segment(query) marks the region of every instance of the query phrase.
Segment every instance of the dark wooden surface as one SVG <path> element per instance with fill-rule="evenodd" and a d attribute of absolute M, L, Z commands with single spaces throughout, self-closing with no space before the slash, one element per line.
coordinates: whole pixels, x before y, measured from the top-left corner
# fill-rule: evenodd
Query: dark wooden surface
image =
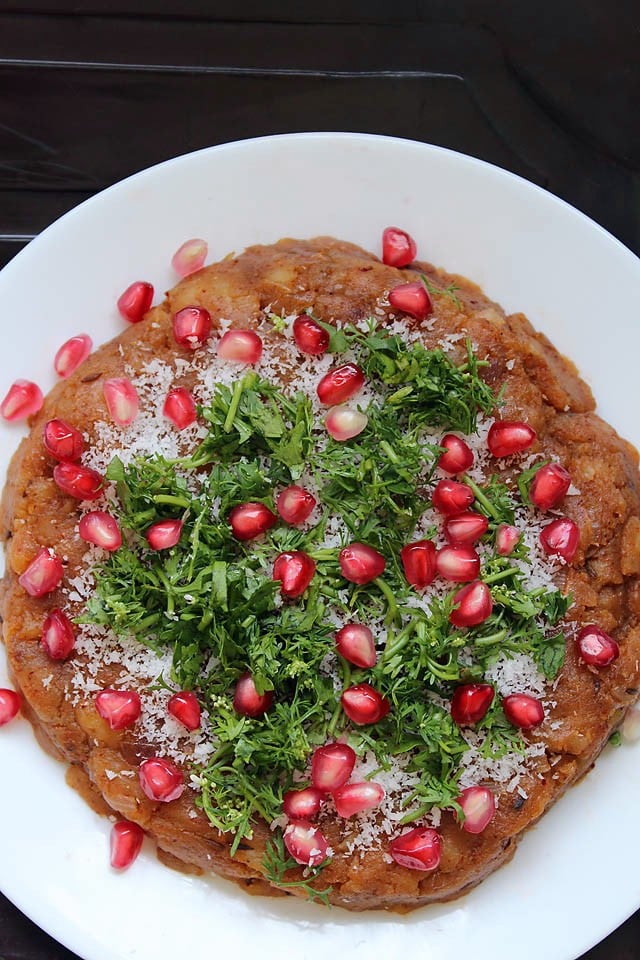
<path fill-rule="evenodd" d="M 251 136 L 307 130 L 359 130 L 433 142 L 492 161 L 552 190 L 600 223 L 640 254 L 640 45 L 640 5 L 634 0 L 541 0 L 537 3 L 499 0 L 394 0 L 327 0 L 322 4 L 196 0 L 148 3 L 143 0 L 5 0 L 0 3 L 0 266 L 59 215 L 95 192 L 148 165 L 201 147 Z M 0 896 L 0 960 L 73 960 L 73 955 L 35 927 Z M 589 960 L 640 960 L 640 912 L 585 956 Z M 565 920 L 578 925 L 579 915 Z"/>

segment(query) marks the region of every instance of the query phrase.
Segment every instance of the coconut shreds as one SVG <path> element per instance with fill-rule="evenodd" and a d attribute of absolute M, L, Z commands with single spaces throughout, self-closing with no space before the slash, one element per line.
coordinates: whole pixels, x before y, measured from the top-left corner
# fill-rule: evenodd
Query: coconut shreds
<path fill-rule="evenodd" d="M 207 712 L 203 709 L 201 729 L 190 733 L 169 714 L 171 653 L 158 654 L 131 637 L 122 639 L 105 626 L 82 624 L 78 630 L 71 687 L 67 695 L 73 705 L 92 698 L 105 685 L 104 676 L 108 674 L 110 685 L 120 689 L 136 688 L 142 700 L 142 714 L 135 727 L 136 736 L 173 761 L 197 767 L 205 764 L 213 751 Z M 195 448 L 207 434 L 207 427 L 197 422 L 179 432 L 161 413 L 166 395 L 188 371 L 197 378 L 192 390 L 196 402 L 206 407 L 217 385 L 233 385 L 246 367 L 217 359 L 214 342 L 208 342 L 188 360 L 175 357 L 170 364 L 154 357 L 138 373 L 126 368 L 139 395 L 140 411 L 134 423 L 124 428 L 106 420 L 95 424 L 95 437 L 81 458 L 84 464 L 103 473 L 115 455 L 128 465 L 137 457 L 156 453 L 172 460 Z M 408 757 L 390 758 L 389 769 L 382 770 L 374 755 L 368 751 L 357 763 L 351 780 L 373 779 L 385 789 L 385 797 L 377 809 L 344 821 L 345 856 L 362 855 L 400 831 L 400 822 L 416 808 L 405 805 L 407 796 L 420 782 L 419 773 L 407 771 Z M 317 417 L 326 412 L 317 399 L 315 385 L 336 361 L 331 355 L 301 358 L 293 346 L 291 328 L 295 316 L 280 318 L 282 333 L 277 338 L 277 352 L 269 353 L 274 334 L 268 307 L 261 332 L 266 341 L 263 356 L 253 369 L 263 378 L 294 383 L 296 389 L 310 394 Z M 493 782 L 527 795 L 519 784 L 532 762 L 546 751 L 541 741 L 525 745 L 524 752 L 490 760 L 483 756 L 484 734 L 468 729 L 462 732 L 468 747 L 461 760 L 460 787 Z M 502 696 L 520 691 L 541 698 L 549 686 L 529 655 L 500 655 L 485 675 Z M 515 521 L 530 552 L 531 564 L 516 560 L 530 588 L 554 588 L 559 563 L 543 554 L 538 543 L 543 521 L 526 508 L 518 508 Z M 106 555 L 104 551 L 90 546 L 84 556 L 82 570 L 65 585 L 70 616 L 78 616 L 95 587 L 93 571 Z M 478 484 L 486 481 L 490 471 L 504 470 L 504 462 L 490 457 L 486 440 L 492 420 L 479 416 L 476 434 L 464 437 L 476 457 L 467 474 Z M 407 605 L 427 612 L 434 598 L 442 598 L 452 589 L 449 583 L 437 581 L 407 601 Z M 412 343 L 433 327 L 433 320 L 411 325 L 393 317 L 386 329 Z M 331 516 L 321 547 L 341 547 L 349 540 L 348 531 L 339 517 Z M 341 682 L 337 656 L 330 652 L 321 667 L 340 694 Z M 440 530 L 439 516 L 429 507 L 417 525 L 416 538 L 435 526 Z M 446 335 L 439 345 L 446 353 L 460 351 L 465 332 Z M 387 632 L 382 621 L 370 623 L 379 648 L 383 648 Z M 436 808 L 418 822 L 438 827 L 442 811 Z M 356 400 L 362 410 L 376 394 L 367 385 Z M 106 508 L 116 500 L 114 487 L 106 487 L 101 504 Z M 344 624 L 344 617 L 335 608 L 326 612 L 337 628 Z M 197 773 L 190 774 L 189 785 L 197 792 L 203 784 Z M 424 443 L 438 444 L 442 433 L 424 433 Z M 388 303 L 382 297 L 376 315 L 388 315 Z M 331 802 L 324 807 L 322 818 L 336 814 Z M 310 478 L 299 481 L 315 494 Z M 445 543 L 439 532 L 434 539 L 438 547 Z M 285 825 L 286 819 L 278 818 L 271 826 Z M 120 774 L 105 770 L 109 780 Z M 355 359 L 346 353 L 340 363 Z M 319 511 L 307 523 L 317 523 Z M 220 320 L 223 333 L 229 323 Z M 309 776 L 300 771 L 300 781 Z M 199 816 L 193 809 L 188 816 Z"/>

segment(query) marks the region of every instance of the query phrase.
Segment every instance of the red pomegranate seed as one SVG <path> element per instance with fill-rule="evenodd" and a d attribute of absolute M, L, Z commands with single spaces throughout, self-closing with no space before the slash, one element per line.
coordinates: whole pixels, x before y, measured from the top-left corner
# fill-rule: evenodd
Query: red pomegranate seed
<path fill-rule="evenodd" d="M 445 449 L 438 461 L 438 466 L 447 473 L 456 474 L 462 473 L 471 467 L 474 461 L 474 455 L 467 443 L 459 437 L 453 434 L 446 434 L 440 442 L 440 446 Z"/>
<path fill-rule="evenodd" d="M 352 623 L 344 626 L 336 632 L 335 637 L 337 652 L 350 663 L 364 669 L 373 667 L 377 661 L 377 657 L 373 634 L 367 626 L 357 623 Z"/>
<path fill-rule="evenodd" d="M 301 550 L 282 553 L 276 558 L 273 568 L 273 579 L 281 582 L 280 592 L 283 597 L 293 599 L 302 595 L 308 587 L 315 574 L 316 564 L 310 556 Z"/>
<path fill-rule="evenodd" d="M 571 485 L 571 477 L 567 470 L 558 463 L 551 463 L 540 468 L 535 474 L 529 490 L 529 497 L 532 503 L 541 510 L 548 510 L 557 506 L 564 498 Z"/>
<path fill-rule="evenodd" d="M 415 260 L 417 249 L 415 241 L 407 232 L 396 227 L 390 226 L 383 231 L 382 240 L 382 260 L 385 265 L 400 268 L 408 265 Z"/>
<path fill-rule="evenodd" d="M 553 521 L 545 526 L 540 533 L 540 543 L 544 552 L 548 555 L 558 555 L 568 563 L 572 561 L 578 549 L 580 538 L 580 530 L 575 522 L 565 517 Z"/>
<path fill-rule="evenodd" d="M 43 624 L 41 636 L 41 644 L 46 653 L 54 660 L 64 660 L 72 653 L 75 643 L 75 635 L 73 627 L 69 619 L 60 608 L 55 608 L 50 611 Z"/>
<path fill-rule="evenodd" d="M 311 767 L 311 780 L 314 787 L 323 793 L 333 793 L 348 781 L 353 771 L 356 760 L 356 755 L 354 751 L 348 744 L 340 742 L 333 742 L 317 748 L 312 756 Z"/>
<path fill-rule="evenodd" d="M 595 624 L 590 624 L 583 627 L 579 632 L 576 638 L 579 655 L 584 662 L 595 667 L 604 667 L 609 665 L 619 657 L 619 647 L 616 641 Z"/>
<path fill-rule="evenodd" d="M 321 378 L 316 388 L 318 397 L 321 403 L 327 406 L 332 406 L 341 404 L 355 396 L 362 388 L 365 382 L 365 376 L 362 370 L 354 363 L 348 363 L 337 367 L 331 368 L 325 376 Z"/>
<path fill-rule="evenodd" d="M 84 449 L 84 440 L 81 432 L 60 419 L 52 419 L 46 423 L 43 432 L 43 442 L 46 449 L 54 458 L 60 461 L 75 461 L 79 459 Z"/>
<path fill-rule="evenodd" d="M 178 387 L 171 390 L 168 393 L 163 406 L 163 416 L 171 421 L 180 430 L 184 429 L 195 421 L 197 417 L 197 410 L 195 402 L 191 394 L 187 389 Z"/>
<path fill-rule="evenodd" d="M 290 855 L 297 863 L 311 867 L 321 864 L 327 858 L 328 842 L 320 830 L 308 821 L 302 820 L 296 820 L 290 822 L 285 829 L 283 835 L 285 845 Z"/>
<path fill-rule="evenodd" d="M 524 694 L 513 694 L 503 698 L 502 705 L 507 720 L 516 727 L 523 729 L 530 729 L 540 725 L 544 719 L 544 710 L 541 702 L 534 697 Z"/>
<path fill-rule="evenodd" d="M 469 511 L 447 518 L 444 524 L 444 533 L 447 540 L 453 545 L 462 544 L 475 544 L 487 532 L 489 524 L 487 518 L 483 515 L 473 511 Z"/>
<path fill-rule="evenodd" d="M 496 810 L 495 796 L 487 787 L 473 786 L 463 790 L 458 800 L 464 814 L 464 820 L 462 824 L 462 829 L 471 834 L 478 834 L 484 831 L 493 818 Z"/>
<path fill-rule="evenodd" d="M 473 546 L 462 544 L 445 547 L 436 552 L 436 564 L 437 572 L 445 579 L 453 582 L 464 583 L 472 581 L 477 578 L 480 568 L 480 559 Z"/>
<path fill-rule="evenodd" d="M 196 349 L 204 343 L 209 338 L 212 328 L 210 313 L 204 308 L 193 306 L 187 306 L 178 311 L 173 317 L 173 330 L 174 338 L 179 345 L 192 349 Z"/>
<path fill-rule="evenodd" d="M 235 507 L 230 511 L 228 519 L 234 536 L 239 540 L 244 541 L 254 539 L 267 531 L 277 522 L 277 518 L 270 509 L 260 502 L 248 502 Z"/>
<path fill-rule="evenodd" d="M 364 431 L 368 423 L 367 415 L 344 404 L 330 408 L 325 418 L 325 425 L 328 432 L 334 440 L 341 442 L 354 438 Z"/>
<path fill-rule="evenodd" d="M 95 701 L 96 709 L 99 714 L 108 724 L 111 730 L 121 730 L 133 725 L 138 719 L 141 713 L 141 703 L 140 696 L 134 691 L 107 688 L 96 694 Z"/>
<path fill-rule="evenodd" d="M 201 726 L 201 708 L 197 698 L 193 692 L 189 691 L 181 691 L 173 694 L 168 703 L 168 711 L 175 719 L 190 731 L 195 731 Z"/>
<path fill-rule="evenodd" d="M 461 628 L 476 626 L 486 621 L 493 611 L 493 603 L 489 587 L 483 581 L 474 581 L 461 588 L 453 597 L 454 607 L 448 619 L 452 625 Z"/>
<path fill-rule="evenodd" d="M 408 544 L 400 550 L 400 555 L 406 580 L 416 589 L 420 590 L 431 584 L 436 574 L 436 548 L 431 540 L 419 540 Z"/>
<path fill-rule="evenodd" d="M 490 428 L 487 439 L 489 450 L 494 457 L 500 458 L 523 452 L 529 449 L 535 441 L 537 437 L 536 431 L 526 423 L 517 421 L 495 421 Z"/>
<path fill-rule="evenodd" d="M 130 323 L 139 323 L 151 306 L 154 294 L 154 288 L 152 284 L 142 281 L 136 281 L 127 287 L 117 300 L 117 308 L 121 316 Z"/>
<path fill-rule="evenodd" d="M 103 393 L 111 420 L 117 424 L 123 426 L 131 424 L 137 416 L 139 411 L 139 403 L 137 391 L 129 379 L 125 378 L 112 378 L 104 381 L 103 386 Z"/>
<path fill-rule="evenodd" d="M 344 711 L 351 721 L 359 725 L 365 725 L 377 723 L 389 713 L 390 707 L 389 700 L 367 683 L 362 683 L 346 689 L 342 694 L 341 701 Z"/>
<path fill-rule="evenodd" d="M 123 870 L 129 867 L 135 860 L 140 852 L 144 838 L 144 832 L 139 825 L 122 819 L 113 825 L 110 836 L 110 864 L 114 869 Z"/>
<path fill-rule="evenodd" d="M 169 549 L 177 545 L 181 537 L 183 526 L 183 521 L 178 519 L 167 519 L 155 523 L 150 526 L 145 533 L 145 537 L 152 550 L 164 550 Z"/>
<path fill-rule="evenodd" d="M 385 792 L 382 786 L 375 782 L 365 781 L 347 784 L 335 791 L 333 795 L 337 813 L 341 817 L 348 818 L 360 813 L 374 809 L 381 803 L 385 796 Z"/>
<path fill-rule="evenodd" d="M 339 555 L 339 559 L 342 575 L 351 582 L 361 585 L 365 584 L 382 575 L 386 566 L 386 561 L 380 553 L 366 544 L 354 542 L 343 549 Z"/>
<path fill-rule="evenodd" d="M 16 717 L 20 710 L 20 699 L 18 694 L 13 690 L 5 688 L 0 688 L 0 726 L 5 725 Z"/>
<path fill-rule="evenodd" d="M 79 535 L 85 541 L 108 551 L 115 551 L 122 545 L 122 535 L 116 519 L 106 511 L 90 511 L 82 517 L 79 524 Z"/>
<path fill-rule="evenodd" d="M 183 278 L 199 270 L 204 264 L 208 251 L 208 245 L 205 240 L 198 238 L 193 238 L 184 242 L 178 249 L 173 256 L 171 262 L 172 267 L 177 274 Z"/>
<path fill-rule="evenodd" d="M 19 578 L 19 582 L 29 595 L 35 598 L 41 597 L 55 590 L 61 582 L 63 577 L 63 568 L 62 563 L 51 548 L 41 547 L 37 554 Z"/>
<path fill-rule="evenodd" d="M 484 718 L 494 699 L 494 688 L 488 684 L 464 684 L 455 689 L 451 702 L 451 715 L 454 722 L 460 726 L 475 724 Z"/>
<path fill-rule="evenodd" d="M 246 364 L 256 364 L 262 356 L 263 345 L 262 340 L 258 334 L 251 330 L 234 329 L 225 333 L 218 342 L 217 355 L 219 359 Z"/>
<path fill-rule="evenodd" d="M 54 367 L 55 371 L 60 377 L 65 378 L 69 377 L 87 358 L 91 352 L 93 345 L 92 339 L 86 334 L 81 334 L 72 337 L 63 343 L 56 353 L 54 359 Z"/>
<path fill-rule="evenodd" d="M 447 517 L 467 510 L 474 503 L 474 495 L 472 491 L 466 484 L 450 479 L 442 479 L 436 484 L 432 496 L 432 503 L 434 508 Z"/>
<path fill-rule="evenodd" d="M 44 398 L 41 389 L 34 383 L 24 379 L 18 379 L 12 384 L 0 405 L 0 413 L 5 420 L 14 421 L 27 418 L 39 412 L 42 407 Z"/>
<path fill-rule="evenodd" d="M 502 524 L 497 527 L 495 538 L 496 552 L 501 556 L 509 556 L 513 551 L 519 542 L 521 535 L 520 531 L 514 526 L 506 524 Z"/>
<path fill-rule="evenodd" d="M 139 780 L 143 791 L 150 800 L 161 802 L 170 802 L 179 798 L 182 794 L 185 788 L 183 772 L 172 762 L 164 758 L 153 757 L 143 761 L 139 769 Z"/>
<path fill-rule="evenodd" d="M 283 798 L 283 812 L 290 818 L 296 820 L 313 820 L 318 816 L 324 797 L 323 793 L 315 787 L 310 787 L 299 790 L 291 790 L 286 793 Z"/>
<path fill-rule="evenodd" d="M 276 501 L 276 508 L 281 518 L 287 523 L 294 525 L 300 524 L 308 519 L 316 505 L 316 500 L 311 493 L 297 485 L 290 485 L 280 492 Z"/>
<path fill-rule="evenodd" d="M 295 343 L 301 353 L 314 356 L 322 355 L 327 351 L 330 341 L 330 334 L 325 330 L 312 318 L 305 314 L 296 317 L 293 323 L 293 335 Z"/>
<path fill-rule="evenodd" d="M 65 493 L 79 500 L 92 501 L 97 499 L 102 495 L 104 481 L 101 475 L 94 470 L 76 463 L 64 461 L 57 464 L 53 471 L 53 478 L 58 487 Z"/>
<path fill-rule="evenodd" d="M 432 304 L 429 294 L 421 281 L 415 281 L 410 283 L 400 284 L 389 291 L 388 298 L 390 306 L 395 310 L 402 312 L 419 321 L 426 319 L 432 311 Z"/>
<path fill-rule="evenodd" d="M 234 710 L 240 715 L 252 718 L 258 718 L 268 711 L 272 704 L 274 696 L 272 690 L 266 690 L 260 695 L 257 690 L 252 675 L 247 672 L 238 679 L 235 690 L 233 702 Z"/>
<path fill-rule="evenodd" d="M 441 838 L 437 831 L 429 827 L 416 827 L 392 841 L 389 846 L 389 853 L 397 864 L 405 868 L 422 871 L 433 871 L 439 866 L 441 857 Z"/>

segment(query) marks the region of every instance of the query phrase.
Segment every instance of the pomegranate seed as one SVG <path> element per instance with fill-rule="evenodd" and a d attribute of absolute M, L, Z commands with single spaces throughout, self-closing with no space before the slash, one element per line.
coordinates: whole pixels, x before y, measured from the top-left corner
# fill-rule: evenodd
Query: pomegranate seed
<path fill-rule="evenodd" d="M 5 688 L 0 688 L 0 726 L 5 725 L 16 717 L 20 710 L 20 699 L 18 694 L 13 690 Z"/>
<path fill-rule="evenodd" d="M 252 330 L 241 330 L 237 329 L 226 332 L 218 342 L 217 355 L 219 359 L 246 364 L 255 364 L 260 360 L 263 348 L 262 338 Z"/>
<path fill-rule="evenodd" d="M 197 411 L 195 402 L 191 394 L 187 389 L 178 387 L 171 390 L 168 393 L 163 406 L 163 416 L 171 421 L 180 430 L 184 429 L 195 421 L 197 417 Z"/>
<path fill-rule="evenodd" d="M 415 241 L 407 232 L 392 226 L 385 229 L 382 236 L 382 260 L 385 265 L 400 268 L 408 265 L 415 260 L 417 249 Z"/>
<path fill-rule="evenodd" d="M 443 547 L 436 553 L 436 568 L 440 576 L 452 582 L 464 583 L 476 580 L 480 567 L 480 559 L 473 546 L 462 544 Z"/>
<path fill-rule="evenodd" d="M 567 470 L 559 464 L 551 463 L 540 468 L 535 474 L 529 490 L 529 497 L 532 503 L 541 510 L 548 510 L 553 508 L 561 502 L 571 485 L 571 477 Z"/>
<path fill-rule="evenodd" d="M 487 438 L 487 443 L 492 456 L 499 458 L 505 457 L 528 450 L 535 441 L 537 437 L 536 431 L 526 423 L 517 421 L 495 421 L 490 428 Z"/>
<path fill-rule="evenodd" d="M 182 771 L 169 759 L 154 757 L 144 760 L 141 764 L 139 770 L 139 778 L 142 789 L 146 796 L 153 801 L 170 802 L 177 799 L 182 795 L 185 786 Z"/>
<path fill-rule="evenodd" d="M 426 319 L 432 311 L 432 304 L 429 294 L 421 281 L 415 281 L 410 283 L 400 284 L 389 291 L 388 298 L 390 306 L 395 310 L 402 312 L 419 321 Z"/>
<path fill-rule="evenodd" d="M 466 484 L 450 479 L 442 479 L 437 483 L 432 495 L 432 503 L 434 508 L 447 517 L 467 510 L 474 503 L 474 494 Z"/>
<path fill-rule="evenodd" d="M 277 522 L 277 518 L 270 509 L 260 502 L 248 502 L 235 507 L 230 511 L 228 519 L 234 536 L 239 540 L 244 541 L 254 539 L 267 531 Z"/>
<path fill-rule="evenodd" d="M 193 306 L 187 306 L 178 311 L 173 317 L 173 328 L 174 338 L 179 345 L 192 349 L 196 349 L 204 343 L 210 336 L 212 328 L 210 313 L 204 308 Z"/>
<path fill-rule="evenodd" d="M 485 622 L 491 614 L 493 609 L 493 603 L 489 587 L 483 581 L 474 581 L 461 588 L 453 597 L 454 607 L 449 617 L 450 623 L 459 628 L 475 626 Z"/>
<path fill-rule="evenodd" d="M 345 785 L 334 792 L 333 797 L 337 812 L 340 817 L 348 818 L 360 813 L 373 809 L 381 803 L 385 796 L 385 791 L 379 783 L 363 781 Z"/>
<path fill-rule="evenodd" d="M 440 447 L 445 448 L 438 461 L 438 466 L 447 473 L 458 474 L 470 468 L 474 461 L 474 455 L 467 443 L 456 435 L 452 434 L 446 434 L 440 442 Z"/>
<path fill-rule="evenodd" d="M 354 542 L 343 549 L 339 555 L 339 559 L 342 575 L 351 582 L 361 585 L 365 584 L 379 577 L 385 570 L 386 562 L 383 556 L 373 548 L 363 543 Z"/>
<path fill-rule="evenodd" d="M 488 520 L 485 516 L 473 511 L 468 511 L 446 519 L 444 525 L 444 533 L 447 540 L 453 545 L 464 544 L 474 544 L 486 533 L 489 525 Z"/>
<path fill-rule="evenodd" d="M 92 501 L 98 499 L 102 493 L 104 481 L 100 474 L 94 470 L 75 463 L 65 461 L 57 464 L 53 471 L 53 478 L 58 487 L 65 493 L 81 501 Z"/>
<path fill-rule="evenodd" d="M 85 541 L 108 551 L 115 551 L 122 545 L 122 535 L 117 522 L 113 516 L 104 511 L 90 511 L 82 517 L 79 524 L 79 535 Z"/>
<path fill-rule="evenodd" d="M 519 542 L 521 535 L 520 531 L 514 526 L 506 524 L 502 524 L 497 527 L 495 538 L 496 548 L 497 553 L 501 556 L 507 556 L 511 554 Z"/>
<path fill-rule="evenodd" d="M 356 755 L 354 751 L 348 744 L 340 742 L 333 742 L 317 748 L 312 756 L 311 767 L 311 780 L 314 787 L 323 793 L 333 793 L 349 780 L 356 762 Z"/>
<path fill-rule="evenodd" d="M 141 849 L 145 833 L 139 825 L 125 820 L 115 822 L 111 830 L 110 839 L 110 864 L 115 869 L 123 870 L 129 867 L 136 859 Z"/>
<path fill-rule="evenodd" d="M 364 431 L 368 423 L 367 415 L 344 404 L 330 408 L 325 418 L 325 426 L 331 437 L 337 441 L 342 442 L 354 438 Z"/>
<path fill-rule="evenodd" d="M 407 581 L 415 588 L 421 590 L 432 582 L 436 574 L 436 548 L 431 540 L 419 540 L 411 543 L 402 548 L 400 552 L 401 560 Z"/>
<path fill-rule="evenodd" d="M 126 289 L 117 300 L 117 308 L 121 316 L 130 323 L 139 323 L 151 306 L 154 294 L 154 288 L 152 284 L 144 281 L 136 281 L 127 287 Z"/>
<path fill-rule="evenodd" d="M 71 622 L 60 608 L 55 608 L 50 611 L 43 624 L 41 638 L 41 645 L 50 658 L 57 660 L 64 660 L 72 653 L 75 643 L 75 634 Z"/>
<path fill-rule="evenodd" d="M 29 595 L 35 598 L 41 597 L 55 590 L 61 582 L 63 577 L 63 568 L 62 563 L 51 548 L 41 547 L 37 554 L 19 578 L 19 582 Z"/>
<path fill-rule="evenodd" d="M 313 320 L 310 316 L 304 314 L 296 317 L 293 323 L 293 334 L 295 343 L 301 353 L 316 356 L 323 355 L 327 350 L 329 345 L 330 339 L 329 333 Z"/>
<path fill-rule="evenodd" d="M 273 568 L 273 580 L 281 582 L 280 592 L 283 597 L 293 599 L 302 595 L 308 587 L 315 574 L 316 564 L 310 556 L 302 551 L 293 551 L 280 554 L 275 560 Z"/>
<path fill-rule="evenodd" d="M 348 363 L 337 367 L 331 368 L 325 376 L 321 378 L 316 388 L 318 397 L 321 403 L 327 406 L 341 404 L 356 395 L 363 388 L 365 381 L 365 376 L 362 370 L 354 363 Z"/>
<path fill-rule="evenodd" d="M 140 696 L 134 691 L 107 688 L 96 695 L 95 702 L 97 712 L 108 724 L 111 730 L 121 730 L 131 726 L 137 721 L 141 713 L 141 703 Z"/>
<path fill-rule="evenodd" d="M 488 684 L 464 684 L 455 689 L 451 702 L 451 715 L 454 722 L 460 726 L 474 724 L 484 718 L 494 699 L 494 688 Z"/>
<path fill-rule="evenodd" d="M 267 689 L 260 695 L 257 690 L 252 675 L 247 672 L 238 679 L 235 690 L 233 702 L 234 710 L 240 715 L 252 718 L 257 718 L 265 714 L 273 703 L 273 691 Z"/>
<path fill-rule="evenodd" d="M 168 711 L 175 719 L 190 731 L 195 731 L 201 726 L 201 708 L 197 698 L 191 691 L 181 691 L 173 694 L 168 703 Z"/>
<path fill-rule="evenodd" d="M 60 377 L 65 378 L 69 377 L 87 358 L 91 352 L 93 345 L 92 339 L 86 334 L 81 334 L 72 337 L 63 343 L 56 353 L 54 359 L 54 367 L 55 371 Z"/>
<path fill-rule="evenodd" d="M 41 389 L 34 383 L 24 379 L 18 379 L 10 387 L 0 406 L 0 415 L 9 422 L 27 418 L 39 412 L 42 407 L 44 398 Z"/>
<path fill-rule="evenodd" d="M 43 442 L 46 449 L 54 458 L 60 461 L 75 461 L 79 459 L 84 449 L 84 441 L 82 433 L 61 419 L 52 419 L 46 423 L 43 432 Z"/>
<path fill-rule="evenodd" d="M 285 522 L 294 525 L 300 524 L 307 520 L 316 505 L 316 499 L 305 489 L 296 485 L 290 485 L 280 492 L 276 502 L 276 507 L 279 515 Z"/>
<path fill-rule="evenodd" d="M 619 657 L 619 647 L 616 641 L 595 624 L 590 624 L 585 626 L 579 631 L 576 640 L 580 657 L 585 663 L 598 667 L 606 667 Z"/>
<path fill-rule="evenodd" d="M 124 426 L 131 424 L 137 416 L 139 411 L 139 403 L 137 391 L 129 379 L 125 378 L 114 378 L 103 381 L 103 392 L 109 414 L 113 422 L 119 425 Z"/>
<path fill-rule="evenodd" d="M 422 871 L 433 871 L 439 866 L 441 857 L 441 838 L 437 831 L 429 827 L 416 827 L 392 841 L 389 846 L 389 853 L 398 865 L 410 869 Z"/>
<path fill-rule="evenodd" d="M 390 707 L 389 700 L 367 683 L 362 683 L 346 689 L 341 695 L 341 702 L 344 711 L 351 721 L 359 725 L 365 725 L 377 723 L 389 713 Z"/>
<path fill-rule="evenodd" d="M 171 262 L 172 267 L 177 274 L 183 278 L 199 270 L 204 264 L 208 251 L 208 246 L 207 242 L 199 238 L 194 238 L 186 241 L 180 246 L 173 256 Z"/>
<path fill-rule="evenodd" d="M 487 787 L 473 786 L 463 790 L 458 800 L 464 814 L 464 820 L 462 824 L 462 829 L 471 834 L 480 834 L 488 825 L 495 815 L 496 807 L 494 794 Z"/>
<path fill-rule="evenodd" d="M 176 546 L 180 539 L 183 527 L 183 521 L 178 519 L 167 519 L 155 523 L 150 526 L 145 533 L 145 537 L 152 550 L 165 550 Z"/>
<path fill-rule="evenodd" d="M 321 831 L 311 823 L 304 820 L 297 820 L 289 823 L 285 829 L 283 835 L 285 845 L 290 855 L 297 863 L 311 867 L 321 864 L 327 857 L 328 843 Z"/>
<path fill-rule="evenodd" d="M 283 812 L 290 818 L 296 820 L 312 820 L 316 818 L 319 813 L 323 800 L 324 794 L 314 786 L 299 790 L 291 790 L 286 793 L 283 798 Z"/>
<path fill-rule="evenodd" d="M 524 694 L 513 694 L 503 698 L 502 705 L 507 720 L 516 727 L 523 729 L 530 729 L 540 725 L 544 719 L 544 712 L 542 704 L 537 698 Z"/>
<path fill-rule="evenodd" d="M 373 667 L 377 661 L 377 657 L 373 634 L 367 626 L 357 623 L 344 625 L 335 635 L 336 647 L 338 653 L 350 663 L 363 669 Z"/>
<path fill-rule="evenodd" d="M 565 517 L 553 521 L 545 526 L 541 531 L 539 540 L 543 550 L 548 555 L 558 555 L 568 563 L 572 561 L 578 549 L 580 538 L 580 532 L 576 523 Z"/>

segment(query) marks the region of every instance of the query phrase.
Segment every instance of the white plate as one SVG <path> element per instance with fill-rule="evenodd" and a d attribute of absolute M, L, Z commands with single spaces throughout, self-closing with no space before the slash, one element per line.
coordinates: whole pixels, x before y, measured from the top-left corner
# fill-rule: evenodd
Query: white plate
<path fill-rule="evenodd" d="M 415 235 L 421 257 L 472 278 L 508 310 L 521 310 L 573 358 L 596 392 L 602 415 L 640 446 L 637 405 L 630 400 L 640 351 L 640 261 L 605 231 L 553 196 L 518 178 L 472 158 L 414 142 L 348 134 L 305 134 L 234 143 L 182 157 L 141 173 L 93 198 L 50 227 L 0 273 L 3 334 L 0 393 L 19 375 L 52 385 L 51 361 L 56 347 L 70 335 L 88 331 L 98 344 L 122 329 L 113 303 L 133 279 L 149 279 L 160 292 L 176 282 L 168 266 L 173 251 L 187 237 L 202 236 L 209 240 L 211 259 L 284 236 L 334 235 L 376 250 L 383 227 L 396 223 Z M 593 773 L 574 789 L 525 838 L 513 861 L 464 898 L 401 918 L 377 913 L 360 916 L 295 902 L 247 897 L 229 883 L 185 878 L 159 865 L 148 848 L 130 872 L 118 877 L 107 866 L 108 827 L 65 785 L 63 767 L 42 754 L 23 719 L 0 731 L 0 887 L 29 917 L 87 960 L 134 958 L 209 960 L 213 956 L 275 960 L 348 956 L 352 960 L 417 956 L 437 960 L 457 960 L 472 947 L 474 960 L 573 960 L 616 927 L 640 905 L 640 834 L 636 828 L 640 797 L 640 745 L 606 750 Z M 5 465 L 18 440 L 20 428 L 0 429 L 0 454 Z"/>

